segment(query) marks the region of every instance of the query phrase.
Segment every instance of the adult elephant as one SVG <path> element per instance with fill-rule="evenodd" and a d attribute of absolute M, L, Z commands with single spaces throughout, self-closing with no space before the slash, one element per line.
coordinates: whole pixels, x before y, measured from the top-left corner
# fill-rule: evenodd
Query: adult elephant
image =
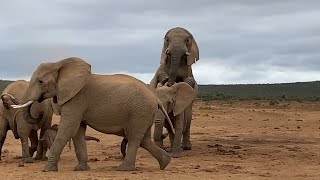
<path fill-rule="evenodd" d="M 49 151 L 49 160 L 43 171 L 57 171 L 59 158 L 64 146 L 72 138 L 78 162 L 74 170 L 89 170 L 86 144 L 85 139 L 85 133 L 87 125 L 103 133 L 119 135 L 127 138 L 128 142 L 128 147 L 127 154 L 117 170 L 135 170 L 135 164 L 137 149 L 141 146 L 150 152 L 158 161 L 160 165 L 160 169 L 164 169 L 169 163 L 171 159 L 169 154 L 154 144 L 151 139 L 151 128 L 156 112 L 160 108 L 169 121 L 169 118 L 160 101 L 146 84 L 130 76 L 124 75 L 103 75 L 91 74 L 91 66 L 82 59 L 73 57 L 65 59 L 54 63 L 44 63 L 40 65 L 32 75 L 29 86 L 24 96 L 24 104 L 16 107 L 22 107 L 23 115 L 30 124 L 38 123 L 38 119 L 32 118 L 28 105 L 34 102 L 53 97 L 54 102 L 58 104 L 61 108 L 60 112 L 61 116 L 59 127 L 56 137 Z"/>
<path fill-rule="evenodd" d="M 52 111 L 51 104 L 49 99 L 41 103 L 34 104 L 31 109 L 34 116 L 38 116 L 38 124 L 31 124 L 25 121 L 22 115 L 22 111 L 12 108 L 11 105 L 19 104 L 23 96 L 26 91 L 29 84 L 27 81 L 20 80 L 12 83 L 7 86 L 4 90 L 1 96 L 0 111 L 0 159 L 1 157 L 1 152 L 5 139 L 6 139 L 7 131 L 11 129 L 13 133 L 15 138 L 21 140 L 23 162 L 28 163 L 32 163 L 33 161 L 32 157 L 35 151 L 37 152 L 35 159 L 39 159 L 46 160 L 46 148 L 42 147 L 41 143 L 38 143 L 38 138 L 37 131 L 41 128 L 40 137 L 41 138 L 46 130 L 51 127 L 52 115 Z M 31 146 L 29 149 L 28 140 L 28 136 L 31 142 Z"/>
<path fill-rule="evenodd" d="M 199 49 L 195 39 L 191 33 L 187 30 L 180 27 L 175 28 L 171 29 L 165 34 L 163 47 L 162 49 L 160 65 L 153 78 L 150 83 L 150 87 L 154 90 L 159 82 L 162 84 L 165 84 L 170 87 L 175 83 L 181 82 L 185 82 L 189 84 L 198 93 L 198 86 L 193 76 L 191 65 L 199 60 Z M 193 102 L 184 110 L 184 118 L 186 118 L 186 129 L 183 134 L 183 140 L 182 142 L 184 150 L 191 150 L 192 146 L 190 139 L 190 129 L 192 117 L 192 110 Z"/>

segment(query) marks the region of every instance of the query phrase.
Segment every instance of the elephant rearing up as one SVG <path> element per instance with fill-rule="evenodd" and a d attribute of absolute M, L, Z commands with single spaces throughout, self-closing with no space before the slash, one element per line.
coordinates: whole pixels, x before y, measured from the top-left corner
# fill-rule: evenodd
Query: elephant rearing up
<path fill-rule="evenodd" d="M 160 101 L 145 83 L 130 76 L 118 74 L 116 75 L 99 75 L 91 73 L 91 66 L 86 62 L 79 58 L 68 58 L 54 63 L 44 63 L 40 65 L 32 75 L 29 86 L 25 94 L 25 104 L 15 107 L 22 108 L 23 114 L 27 121 L 31 123 L 38 123 L 37 119 L 32 118 L 29 111 L 28 104 L 46 99 L 52 97 L 54 102 L 58 103 L 61 108 L 59 111 L 61 115 L 60 123 L 56 137 L 49 151 L 49 160 L 43 171 L 57 171 L 59 158 L 64 146 L 72 138 L 77 158 L 79 163 L 74 170 L 89 170 L 85 134 L 87 125 L 98 131 L 108 134 L 113 134 L 126 137 L 128 141 L 128 145 L 127 154 L 117 170 L 135 170 L 136 153 L 140 146 L 146 149 L 157 159 L 161 169 L 164 169 L 169 163 L 171 159 L 169 154 L 154 144 L 151 139 L 151 128 L 156 113 L 159 107 L 169 120 L 168 116 Z"/>
<path fill-rule="evenodd" d="M 166 33 L 164 38 L 164 42 L 161 55 L 160 65 L 158 69 L 150 83 L 150 87 L 154 90 L 159 82 L 163 85 L 165 84 L 170 87 L 175 83 L 182 82 L 186 82 L 198 93 L 198 87 L 197 83 L 194 78 L 191 66 L 194 63 L 199 60 L 199 49 L 195 39 L 191 33 L 187 30 L 181 27 L 177 27 L 171 29 Z M 184 110 L 184 117 L 186 120 L 186 129 L 183 134 L 183 139 L 182 143 L 185 150 L 190 150 L 192 146 L 190 140 L 190 129 L 192 117 L 192 110 L 193 102 Z"/>

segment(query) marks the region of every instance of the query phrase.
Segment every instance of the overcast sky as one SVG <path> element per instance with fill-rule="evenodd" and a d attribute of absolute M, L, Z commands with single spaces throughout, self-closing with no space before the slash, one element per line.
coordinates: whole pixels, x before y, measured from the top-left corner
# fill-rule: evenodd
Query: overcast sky
<path fill-rule="evenodd" d="M 194 35 L 200 50 L 200 60 L 193 67 L 194 76 L 200 84 L 270 83 L 306 81 L 320 80 L 320 0 L 314 0 L 212 0 L 163 0 L 159 1 L 141 0 L 114 1 L 108 0 L 57 0 L 53 1 L 35 0 L 29 1 L 12 0 L 0 2 L 0 79 L 29 79 L 33 72 L 40 63 L 60 60 L 67 57 L 74 56 L 83 58 L 92 65 L 92 72 L 101 74 L 124 73 L 132 75 L 149 83 L 159 65 L 161 50 L 165 33 L 171 28 L 179 26 L 187 29 Z"/>

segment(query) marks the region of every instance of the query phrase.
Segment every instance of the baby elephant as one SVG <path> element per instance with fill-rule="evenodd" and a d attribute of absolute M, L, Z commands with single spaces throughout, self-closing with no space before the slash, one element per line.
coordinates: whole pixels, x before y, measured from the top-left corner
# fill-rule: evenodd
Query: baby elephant
<path fill-rule="evenodd" d="M 45 132 L 42 139 L 40 139 L 41 144 L 42 142 L 43 147 L 49 148 L 50 149 L 52 145 L 57 134 L 59 124 L 55 124 L 53 125 L 48 129 Z M 100 139 L 90 136 L 85 136 L 85 139 L 89 141 L 89 140 L 93 140 L 97 142 L 100 142 Z M 69 149 L 71 149 L 71 139 L 69 142 Z"/>
<path fill-rule="evenodd" d="M 186 124 L 186 119 L 184 116 L 184 110 L 195 100 L 196 96 L 196 91 L 188 84 L 184 82 L 180 82 L 174 84 L 170 87 L 163 85 L 159 83 L 156 89 L 155 88 L 155 93 L 158 97 L 167 111 L 173 124 L 175 131 L 175 135 L 170 130 L 169 126 L 165 121 L 164 116 L 158 112 L 155 117 L 154 142 L 160 147 L 163 148 L 163 140 L 166 136 L 163 133 L 163 126 L 168 130 L 171 144 L 172 156 L 177 157 L 181 156 L 181 144 L 182 136 L 185 132 L 187 123 Z"/>

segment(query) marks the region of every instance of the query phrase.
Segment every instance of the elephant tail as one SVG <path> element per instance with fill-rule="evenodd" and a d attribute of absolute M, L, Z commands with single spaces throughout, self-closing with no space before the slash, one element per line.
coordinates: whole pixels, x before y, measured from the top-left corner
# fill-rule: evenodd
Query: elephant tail
<path fill-rule="evenodd" d="M 121 149 L 121 153 L 123 157 L 124 159 L 126 155 L 126 147 L 128 143 L 128 140 L 125 138 L 124 137 L 121 143 L 121 147 L 120 151 Z"/>
<path fill-rule="evenodd" d="M 158 106 L 161 110 L 165 116 L 170 126 L 172 133 L 175 134 L 175 132 L 171 119 L 170 120 L 169 116 L 163 106 L 161 102 L 160 103 L 160 99 L 158 105 Z"/>

